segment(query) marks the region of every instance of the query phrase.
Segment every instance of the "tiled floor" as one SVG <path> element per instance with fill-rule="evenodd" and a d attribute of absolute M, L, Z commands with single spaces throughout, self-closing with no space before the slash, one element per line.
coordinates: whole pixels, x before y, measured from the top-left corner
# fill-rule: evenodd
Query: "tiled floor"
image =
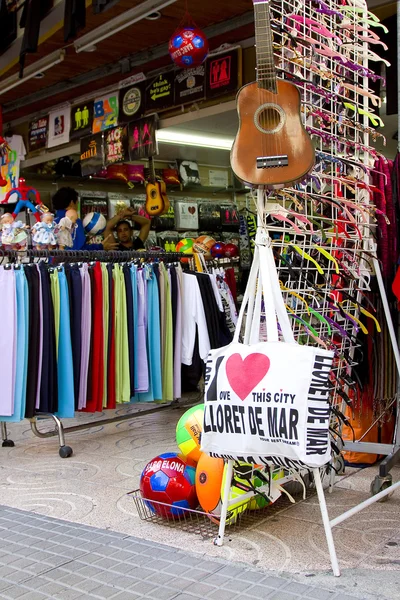
<path fill-rule="evenodd" d="M 85 526 L 0 506 L 0 598 L 6 600 L 17 598 L 21 600 L 72 600 L 79 598 L 125 600 L 148 598 L 155 600 L 252 600 L 260 599 L 281 600 L 356 600 L 356 597 L 315 586 L 310 582 L 303 584 L 288 577 L 280 577 L 244 566 L 234 565 L 220 559 L 202 557 L 166 546 L 117 533 Z"/>
<path fill-rule="evenodd" d="M 209 539 L 140 521 L 133 501 L 126 493 L 138 487 L 140 474 L 145 464 L 159 453 L 176 450 L 173 431 L 183 409 L 165 409 L 160 412 L 132 419 L 122 423 L 95 427 L 87 431 L 67 434 L 67 442 L 75 452 L 69 459 L 59 459 L 57 438 L 39 439 L 33 436 L 28 422 L 9 426 L 9 435 L 16 443 L 15 448 L 0 448 L 0 504 L 126 534 L 203 554 L 276 571 L 282 574 L 291 573 L 302 582 L 310 575 L 327 587 L 331 586 L 330 563 L 316 496 L 292 505 L 286 501 L 276 503 L 267 516 L 249 529 L 233 533 L 222 548 L 215 547 Z M 350 594 L 353 589 L 362 593 L 381 593 L 383 582 L 400 580 L 400 530 L 399 521 L 400 493 L 396 493 L 388 502 L 373 505 L 336 528 L 334 534 L 339 560 L 343 573 L 341 583 Z M 345 478 L 338 478 L 333 493 L 327 495 L 328 508 L 331 518 L 369 497 L 369 485 L 377 472 L 377 466 L 363 471 L 353 469 L 348 471 Z M 78 421 L 96 419 L 100 416 L 79 415 Z M 394 481 L 400 479 L 400 468 L 393 471 Z M 368 576 L 373 569 L 374 581 L 367 582 Z M 398 596 L 376 596 L 383 598 L 400 598 L 400 591 Z"/>

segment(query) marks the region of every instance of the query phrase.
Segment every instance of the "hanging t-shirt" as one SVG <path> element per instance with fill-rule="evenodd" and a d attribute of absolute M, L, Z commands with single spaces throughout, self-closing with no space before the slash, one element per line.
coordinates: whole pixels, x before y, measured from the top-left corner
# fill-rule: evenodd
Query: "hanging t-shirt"
<path fill-rule="evenodd" d="M 13 136 L 5 138 L 9 147 L 9 152 L 4 156 L 0 158 L 0 170 L 1 178 L 6 180 L 7 184 L 3 187 L 0 187 L 0 202 L 4 199 L 5 195 L 13 188 L 18 187 L 20 170 L 20 164 L 21 160 L 24 160 L 26 153 L 24 142 L 22 136 L 18 135 L 13 135 Z"/>

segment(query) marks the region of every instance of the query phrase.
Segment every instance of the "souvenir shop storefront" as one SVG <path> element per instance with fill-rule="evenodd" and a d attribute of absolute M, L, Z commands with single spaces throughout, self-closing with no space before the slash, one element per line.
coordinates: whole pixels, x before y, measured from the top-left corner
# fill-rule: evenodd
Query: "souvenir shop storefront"
<path fill-rule="evenodd" d="M 185 401 L 189 393 L 201 391 L 200 402 L 183 414 L 177 426 L 178 452 L 149 462 L 141 478 L 142 509 L 166 520 L 181 517 L 180 509 L 201 509 L 218 525 L 220 544 L 226 527 L 248 510 L 264 509 L 307 470 L 323 504 L 320 474 L 328 475 L 331 486 L 346 465 L 371 465 L 384 456 L 370 490 L 375 496 L 388 488 L 400 445 L 397 428 L 399 355 L 398 350 L 398 201 L 396 16 L 392 5 L 370 9 L 364 0 L 330 0 L 305 3 L 289 0 L 222 2 L 218 10 L 209 2 L 135 2 L 68 3 L 49 1 L 35 27 L 28 18 L 36 3 L 1 3 L 1 32 L 7 16 L 9 39 L 0 44 L 0 94 L 1 308 L 8 324 L 1 339 L 3 392 L 0 402 L 3 447 L 12 446 L 12 424 L 28 418 L 35 434 L 41 435 L 36 421 L 47 416 L 55 420 L 62 458 L 73 454 L 63 434 L 62 419 L 101 412 L 103 420 L 118 408 L 147 403 L 150 410 Z M 123 239 L 117 223 L 126 223 L 138 247 Z M 53 199 L 67 187 L 73 194 L 63 206 Z M 273 361 L 265 344 L 277 344 Z M 330 544 L 333 571 L 338 574 L 337 563 Z M 160 487 L 164 477 L 175 492 Z M 325 526 L 329 546 L 332 527 Z"/>

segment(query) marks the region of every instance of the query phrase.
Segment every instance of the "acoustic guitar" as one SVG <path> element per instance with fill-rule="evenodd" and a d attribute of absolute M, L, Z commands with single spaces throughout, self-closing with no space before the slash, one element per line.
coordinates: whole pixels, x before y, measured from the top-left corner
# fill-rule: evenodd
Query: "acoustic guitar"
<path fill-rule="evenodd" d="M 153 157 L 149 157 L 150 176 L 150 180 L 146 185 L 146 196 L 145 209 L 149 216 L 158 216 L 168 211 L 170 204 L 166 194 L 166 187 L 165 182 L 156 180 L 156 177 Z"/>
<path fill-rule="evenodd" d="M 161 195 L 163 199 L 164 205 L 164 209 L 162 213 L 160 214 L 163 214 L 167 213 L 170 208 L 170 203 L 169 199 L 167 195 L 167 191 L 166 184 L 164 180 L 160 180 L 159 185 L 160 183 L 160 189 Z"/>
<path fill-rule="evenodd" d="M 231 151 L 231 167 L 237 177 L 246 184 L 274 189 L 292 185 L 302 180 L 313 168 L 315 157 L 314 149 L 311 140 L 302 123 L 300 109 L 301 105 L 299 92 L 295 85 L 287 81 L 276 78 L 269 10 L 269 0 L 253 0 L 255 17 L 257 73 L 257 81 L 243 86 L 239 91 L 237 97 L 237 107 L 239 118 L 239 129 Z"/>

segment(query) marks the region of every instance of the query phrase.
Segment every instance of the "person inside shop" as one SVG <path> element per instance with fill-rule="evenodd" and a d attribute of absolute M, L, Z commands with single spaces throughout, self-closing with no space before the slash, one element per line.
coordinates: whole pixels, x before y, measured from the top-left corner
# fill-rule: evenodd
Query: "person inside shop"
<path fill-rule="evenodd" d="M 82 222 L 77 213 L 79 196 L 77 191 L 70 187 L 61 187 L 54 195 L 52 199 L 52 205 L 55 212 L 55 223 L 62 221 L 63 227 L 66 227 L 66 221 L 71 222 L 71 237 L 72 245 L 64 247 L 68 250 L 118 250 L 118 243 L 111 233 L 104 236 L 102 244 L 87 244 L 84 228 Z"/>
<path fill-rule="evenodd" d="M 140 250 L 145 248 L 145 241 L 147 240 L 150 230 L 151 224 L 151 220 L 145 217 L 136 214 L 134 209 L 129 207 L 121 211 L 107 222 L 107 226 L 104 233 L 105 238 L 115 231 L 118 241 L 118 249 L 122 251 L 131 250 Z M 132 222 L 137 223 L 140 227 L 140 231 L 137 237 L 133 235 L 134 229 Z"/>

